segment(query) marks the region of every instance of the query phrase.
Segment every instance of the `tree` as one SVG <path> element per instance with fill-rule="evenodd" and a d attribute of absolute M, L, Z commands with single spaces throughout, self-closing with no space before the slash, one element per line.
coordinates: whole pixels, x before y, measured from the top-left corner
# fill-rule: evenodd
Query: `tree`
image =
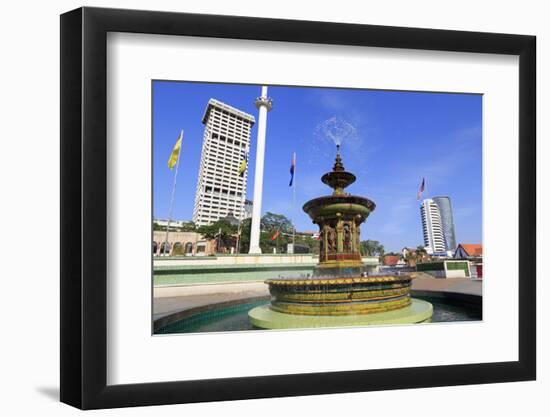
<path fill-rule="evenodd" d="M 285 215 L 268 212 L 261 218 L 260 225 L 260 247 L 263 253 L 272 253 L 274 248 L 278 247 L 278 251 L 282 252 L 286 251 L 287 244 L 292 242 L 292 236 L 293 226 L 290 220 Z M 251 222 L 251 218 L 241 221 L 241 230 L 239 248 L 239 253 L 248 253 L 250 246 Z M 280 229 L 279 237 L 275 240 L 271 240 L 276 231 Z"/>
<path fill-rule="evenodd" d="M 417 245 L 416 252 L 422 254 L 427 254 L 427 252 L 425 248 L 426 247 L 424 247 L 420 245 L 418 247 Z"/>
<path fill-rule="evenodd" d="M 416 251 L 407 251 L 407 252 L 404 257 L 404 259 L 409 266 L 415 266 L 418 260 L 418 256 Z"/>
<path fill-rule="evenodd" d="M 424 247 L 419 245 L 416 249 L 412 250 L 407 250 L 407 253 L 405 254 L 404 259 L 410 266 L 414 266 L 418 263 L 420 262 L 424 262 L 430 260 L 430 258 L 425 248 Z"/>
<path fill-rule="evenodd" d="M 420 262 L 418 261 L 424 262 L 430 260 L 430 258 L 427 253 L 426 248 L 420 245 L 416 247 L 416 262 Z"/>
<path fill-rule="evenodd" d="M 281 214 L 277 214 L 270 212 L 268 212 L 261 218 L 260 225 L 261 230 L 266 231 L 274 231 L 280 228 L 282 233 L 292 233 L 293 229 L 293 226 L 290 220 L 285 216 Z"/>
<path fill-rule="evenodd" d="M 234 236 L 237 232 L 237 227 L 232 225 L 228 222 L 224 220 L 220 220 L 210 225 L 204 225 L 199 227 L 196 231 L 200 234 L 206 239 L 215 239 L 219 242 L 217 245 L 217 251 L 219 252 L 223 247 L 228 248 L 234 246 L 235 237 Z"/>
<path fill-rule="evenodd" d="M 361 252 L 363 255 L 370 256 L 383 256 L 384 254 L 384 247 L 379 241 L 373 240 L 366 240 L 360 242 L 360 246 Z"/>
<path fill-rule="evenodd" d="M 314 238 L 310 236 L 296 235 L 295 239 L 295 243 L 298 245 L 305 245 L 309 247 L 309 252 L 315 254 L 319 254 L 319 240 L 315 239 Z"/>
<path fill-rule="evenodd" d="M 183 232 L 192 232 L 196 231 L 196 224 L 192 221 L 188 221 L 190 222 L 184 222 L 176 227 L 177 230 Z"/>
<path fill-rule="evenodd" d="M 251 221 L 251 217 L 246 219 L 242 220 L 240 228 L 239 249 L 239 253 L 248 253 L 250 246 Z"/>

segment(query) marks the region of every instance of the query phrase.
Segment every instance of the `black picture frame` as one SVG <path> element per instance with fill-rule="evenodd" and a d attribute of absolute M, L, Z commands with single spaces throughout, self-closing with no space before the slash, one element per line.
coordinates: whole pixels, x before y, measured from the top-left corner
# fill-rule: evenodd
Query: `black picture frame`
<path fill-rule="evenodd" d="M 61 20 L 61 310 L 61 401 L 81 409 L 90 409 L 320 394 L 535 380 L 536 374 L 536 38 L 531 36 L 335 23 L 163 12 L 92 8 L 85 7 L 63 14 Z M 299 374 L 107 386 L 107 252 L 107 180 L 106 41 L 108 32 L 121 32 L 346 45 L 515 55 L 519 56 L 519 294 L 519 361 L 507 362 Z"/>

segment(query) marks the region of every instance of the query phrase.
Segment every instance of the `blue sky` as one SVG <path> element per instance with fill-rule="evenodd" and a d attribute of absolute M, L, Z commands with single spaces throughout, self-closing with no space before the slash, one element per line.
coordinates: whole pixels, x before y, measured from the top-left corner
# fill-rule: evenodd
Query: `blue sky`
<path fill-rule="evenodd" d="M 422 177 L 426 178 L 425 197 L 449 195 L 453 205 L 457 243 L 482 243 L 482 95 L 269 86 L 269 94 L 274 103 L 273 110 L 268 114 L 263 202 L 262 212 L 270 211 L 283 214 L 292 219 L 298 230 L 317 230 L 300 207 L 309 199 L 330 193 L 330 188 L 320 182 L 321 175 L 331 169 L 335 154 L 335 145 L 319 129 L 323 122 L 334 117 L 347 122 L 355 128 L 353 134 L 343 140 L 341 151 L 345 167 L 357 176 L 357 181 L 347 188 L 348 192 L 370 198 L 378 205 L 361 229 L 361 239 L 379 240 L 388 251 L 423 244 L 419 206 L 416 195 Z M 260 86 L 250 85 L 153 81 L 153 156 L 154 218 L 167 218 L 173 174 L 167 167 L 167 160 L 181 128 L 185 130 L 175 198 L 174 219 L 191 220 L 197 179 L 204 126 L 201 121 L 208 99 L 214 98 L 258 117 L 253 101 L 260 93 Z M 247 196 L 252 199 L 253 190 L 257 126 L 253 126 Z M 291 152 L 297 153 L 296 184 L 296 207 L 292 206 L 292 190 L 288 187 Z"/>

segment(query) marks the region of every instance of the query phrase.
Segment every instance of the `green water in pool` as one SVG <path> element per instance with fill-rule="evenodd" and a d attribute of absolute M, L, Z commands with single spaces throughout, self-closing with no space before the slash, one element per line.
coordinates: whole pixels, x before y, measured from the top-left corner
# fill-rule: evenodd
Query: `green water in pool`
<path fill-rule="evenodd" d="M 210 311 L 199 313 L 190 317 L 185 318 L 170 324 L 157 330 L 155 334 L 193 333 L 208 332 L 221 332 L 234 331 L 257 330 L 250 322 L 248 316 L 248 311 L 255 307 L 267 304 L 269 304 L 269 301 L 260 301 L 252 303 L 238 304 Z M 432 323 L 441 322 L 449 322 L 478 321 L 482 319 L 482 313 L 480 307 L 443 301 L 440 299 L 428 297 L 416 297 L 432 303 L 433 309 Z"/>

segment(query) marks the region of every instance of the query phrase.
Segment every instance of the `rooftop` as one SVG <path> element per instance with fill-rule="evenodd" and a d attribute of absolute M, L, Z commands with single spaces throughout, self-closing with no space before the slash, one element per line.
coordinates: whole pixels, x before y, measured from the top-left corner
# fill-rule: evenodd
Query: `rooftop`
<path fill-rule="evenodd" d="M 213 98 L 208 101 L 202 120 L 202 124 L 206 124 L 210 111 L 214 107 L 224 110 L 236 116 L 248 121 L 253 125 L 255 123 L 255 119 L 253 115 L 251 115 L 231 106 Z"/>
<path fill-rule="evenodd" d="M 483 249 L 482 244 L 469 244 L 461 243 L 457 246 L 459 247 L 463 247 L 461 248 L 466 252 L 468 256 L 473 257 L 478 256 L 482 256 L 483 254 Z"/>
<path fill-rule="evenodd" d="M 386 266 L 396 266 L 399 261 L 401 257 L 398 255 L 384 255 L 383 260 L 383 264 Z"/>

